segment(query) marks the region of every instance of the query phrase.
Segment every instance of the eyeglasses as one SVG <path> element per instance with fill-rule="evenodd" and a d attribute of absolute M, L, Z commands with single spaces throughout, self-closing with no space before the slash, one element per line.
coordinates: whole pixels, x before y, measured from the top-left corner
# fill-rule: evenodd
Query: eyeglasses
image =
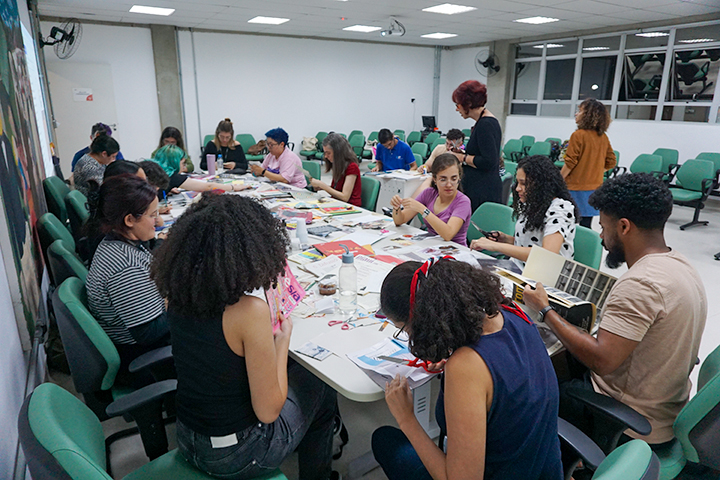
<path fill-rule="evenodd" d="M 392 336 L 392 338 L 397 339 L 399 339 L 400 335 L 404 332 L 405 324 L 403 324 Z M 394 326 L 394 323 L 393 324 Z"/>
<path fill-rule="evenodd" d="M 445 184 L 453 185 L 457 185 L 461 179 L 457 178 L 446 178 L 442 177 L 440 178 L 435 180 L 438 185 L 447 185 Z"/>
<path fill-rule="evenodd" d="M 266 147 L 268 148 L 272 148 L 279 145 L 280 144 L 276 143 L 266 142 Z"/>

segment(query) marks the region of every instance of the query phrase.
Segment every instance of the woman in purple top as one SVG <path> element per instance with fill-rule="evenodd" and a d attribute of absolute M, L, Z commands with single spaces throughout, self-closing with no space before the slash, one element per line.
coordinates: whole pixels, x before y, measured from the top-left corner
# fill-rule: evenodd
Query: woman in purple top
<path fill-rule="evenodd" d="M 442 154 L 436 158 L 431 168 L 432 178 L 431 187 L 426 189 L 418 195 L 416 199 L 410 198 L 403 199 L 396 194 L 390 201 L 393 208 L 393 219 L 396 225 L 401 225 L 412 219 L 416 214 L 420 214 L 425 222 L 430 233 L 437 234 L 447 241 L 453 241 L 465 246 L 468 227 L 472 213 L 470 199 L 458 189 L 462 174 L 459 161 L 454 154 Z"/>

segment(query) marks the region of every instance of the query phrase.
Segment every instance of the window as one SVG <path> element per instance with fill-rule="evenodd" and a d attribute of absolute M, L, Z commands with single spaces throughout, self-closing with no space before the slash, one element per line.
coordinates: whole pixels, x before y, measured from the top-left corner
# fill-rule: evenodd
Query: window
<path fill-rule="evenodd" d="M 669 31 L 654 31 L 652 32 L 643 32 L 631 34 L 627 34 L 625 50 L 644 48 L 666 47 L 668 43 Z"/>
<path fill-rule="evenodd" d="M 594 52 L 611 51 L 615 51 L 619 49 L 621 36 L 614 36 L 612 37 L 590 38 L 584 39 L 583 46 L 583 55 Z"/>
<path fill-rule="evenodd" d="M 647 53 L 643 54 L 635 54 L 625 55 L 625 68 L 623 74 L 623 82 L 620 94 L 619 100 L 657 100 L 659 95 L 662 79 L 663 67 L 665 59 L 665 53 Z"/>
<path fill-rule="evenodd" d="M 572 92 L 575 64 L 575 59 L 566 59 L 564 60 L 557 60 L 547 61 L 544 94 L 544 99 L 555 100 L 570 100 L 572 96 Z"/>
<path fill-rule="evenodd" d="M 516 62 L 515 81 L 515 93 L 514 98 L 520 100 L 537 100 L 540 68 L 541 62 Z"/>
<path fill-rule="evenodd" d="M 717 83 L 720 66 L 720 48 L 710 49 L 699 49 L 676 51 L 675 56 L 672 95 L 672 100 L 701 100 L 712 101 L 715 83 Z"/>
<path fill-rule="evenodd" d="M 540 116 L 565 117 L 570 117 L 573 112 L 573 105 L 566 103 L 563 104 L 559 103 L 542 103 L 541 108 Z"/>
<path fill-rule="evenodd" d="M 534 103 L 523 104 L 521 103 L 514 103 L 511 107 L 511 114 L 520 115 L 529 115 L 534 116 L 536 115 L 537 105 Z"/>
<path fill-rule="evenodd" d="M 665 106 L 663 109 L 662 121 L 668 121 L 695 122 L 708 122 L 709 120 L 710 106 L 700 106 L 690 104 L 692 105 L 672 106 Z"/>
<path fill-rule="evenodd" d="M 577 54 L 578 44 L 578 40 L 572 40 L 568 41 L 564 40 L 565 41 L 553 42 L 547 42 L 547 56 L 553 56 L 573 54 Z"/>
<path fill-rule="evenodd" d="M 599 100 L 611 100 L 612 96 L 613 83 L 615 74 L 617 60 L 617 56 L 604 56 L 600 57 L 583 58 L 582 66 L 579 95 L 578 99 L 583 100 L 587 98 L 595 98 Z"/>
<path fill-rule="evenodd" d="M 616 119 L 642 120 L 654 120 L 656 114 L 657 106 L 653 105 L 634 104 L 630 105 L 618 105 L 617 108 Z"/>

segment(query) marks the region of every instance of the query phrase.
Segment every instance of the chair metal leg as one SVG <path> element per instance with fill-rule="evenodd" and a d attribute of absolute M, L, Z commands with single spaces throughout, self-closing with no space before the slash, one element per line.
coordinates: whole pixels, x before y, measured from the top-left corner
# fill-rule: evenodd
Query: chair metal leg
<path fill-rule="evenodd" d="M 699 215 L 700 211 L 704 206 L 704 204 L 699 204 L 701 205 L 696 206 L 693 219 L 692 221 L 688 223 L 681 226 L 680 227 L 681 230 L 685 230 L 688 227 L 696 225 L 708 225 L 709 221 L 699 221 Z"/>

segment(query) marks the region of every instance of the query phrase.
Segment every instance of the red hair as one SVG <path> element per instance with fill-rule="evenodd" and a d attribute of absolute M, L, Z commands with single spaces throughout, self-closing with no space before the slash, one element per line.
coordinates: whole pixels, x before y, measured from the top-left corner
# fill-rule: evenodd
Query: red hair
<path fill-rule="evenodd" d="M 459 105 L 467 111 L 481 107 L 484 107 L 487 101 L 487 86 L 475 80 L 469 80 L 460 84 L 454 91 L 452 95 L 453 102 Z"/>

